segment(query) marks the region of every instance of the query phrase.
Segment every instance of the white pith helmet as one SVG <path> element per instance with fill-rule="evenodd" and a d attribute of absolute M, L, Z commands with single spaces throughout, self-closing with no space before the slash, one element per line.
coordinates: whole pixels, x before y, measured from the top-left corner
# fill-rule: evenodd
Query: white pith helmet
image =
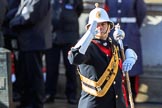
<path fill-rule="evenodd" d="M 98 22 L 96 23 L 106 22 L 110 23 L 110 28 L 113 29 L 114 27 L 114 23 L 110 20 L 109 16 L 106 11 L 102 8 L 99 8 L 99 4 L 97 3 L 95 3 L 96 8 L 92 10 L 89 14 L 88 24 L 86 25 L 86 29 L 88 29 L 88 28 L 92 23 L 94 20 Z"/>

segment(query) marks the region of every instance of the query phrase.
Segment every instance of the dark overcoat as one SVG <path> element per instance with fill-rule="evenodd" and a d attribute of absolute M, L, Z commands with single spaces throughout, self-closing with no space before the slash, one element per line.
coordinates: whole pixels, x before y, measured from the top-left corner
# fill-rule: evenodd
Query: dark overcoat
<path fill-rule="evenodd" d="M 77 42 L 79 38 L 79 20 L 78 22 L 79 17 L 81 14 L 83 10 L 83 4 L 82 0 L 63 0 L 66 2 L 63 5 L 62 14 L 61 12 L 60 18 L 59 25 L 52 25 L 55 26 L 59 26 L 59 28 L 57 28 L 54 32 L 53 42 L 56 44 L 73 44 Z M 68 1 L 71 1 L 70 5 L 69 4 Z M 70 6 L 72 7 L 70 8 L 69 6 Z"/>
<path fill-rule="evenodd" d="M 8 9 L 8 5 L 7 0 L 0 0 L 0 47 L 4 47 L 4 39 L 2 31 L 2 25 L 4 22 L 5 17 Z"/>
<path fill-rule="evenodd" d="M 14 17 L 18 9 L 18 8 L 20 1 L 21 0 L 7 0 L 8 2 L 8 9 L 6 13 L 6 16 L 5 16 L 2 28 L 3 33 L 5 41 L 5 47 L 11 50 L 12 48 L 11 49 L 12 44 L 11 46 L 12 43 L 12 41 L 11 43 L 12 39 L 17 39 L 17 33 L 15 32 L 11 29 L 9 24 L 10 22 Z"/>
<path fill-rule="evenodd" d="M 5 17 L 8 9 L 8 5 L 7 0 L 0 0 L 0 29 L 1 31 L 1 27 L 3 23 Z"/>
<path fill-rule="evenodd" d="M 51 14 L 52 16 L 51 11 L 52 10 L 50 0 L 33 0 L 32 3 L 25 3 L 25 2 L 20 4 L 16 14 L 14 18 L 10 21 L 10 26 L 14 31 L 18 33 L 18 38 L 19 46 L 20 50 L 25 51 L 29 51 L 44 50 L 52 47 L 52 39 L 51 32 L 52 34 Z M 25 5 L 29 10 L 26 13 L 25 8 L 23 11 L 22 9 Z M 30 1 L 25 1 L 28 2 L 32 2 Z"/>

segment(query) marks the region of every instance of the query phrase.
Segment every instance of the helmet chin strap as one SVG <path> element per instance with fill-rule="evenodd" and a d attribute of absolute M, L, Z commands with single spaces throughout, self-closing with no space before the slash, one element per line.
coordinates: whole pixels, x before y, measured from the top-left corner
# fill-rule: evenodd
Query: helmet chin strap
<path fill-rule="evenodd" d="M 105 35 L 109 34 L 108 33 L 108 27 L 106 31 L 104 34 Z"/>

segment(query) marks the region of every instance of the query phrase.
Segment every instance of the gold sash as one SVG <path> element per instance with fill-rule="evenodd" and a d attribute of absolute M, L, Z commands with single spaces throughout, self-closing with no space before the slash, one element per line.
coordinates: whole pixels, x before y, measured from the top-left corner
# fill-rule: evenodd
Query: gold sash
<path fill-rule="evenodd" d="M 117 48 L 118 47 L 114 46 L 114 51 L 110 62 L 103 74 L 97 82 L 89 79 L 84 76 L 79 73 L 81 72 L 78 72 L 80 76 L 80 78 L 82 82 L 82 90 L 83 90 L 88 93 L 97 97 L 101 97 L 105 95 L 109 89 L 113 82 L 117 74 L 119 61 L 118 55 Z M 101 88 L 101 87 L 106 80 L 106 83 L 102 89 Z M 94 89 L 90 87 L 88 87 L 91 86 L 95 88 L 97 89 Z M 86 86 L 88 85 L 89 85 L 90 86 Z"/>

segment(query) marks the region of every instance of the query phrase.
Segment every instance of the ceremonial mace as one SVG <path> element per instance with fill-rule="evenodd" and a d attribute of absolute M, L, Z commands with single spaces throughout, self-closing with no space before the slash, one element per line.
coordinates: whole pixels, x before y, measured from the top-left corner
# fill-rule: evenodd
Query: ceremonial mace
<path fill-rule="evenodd" d="M 125 34 L 124 31 L 120 29 L 120 27 L 119 22 L 116 26 L 115 24 L 115 30 L 113 34 L 114 39 L 119 43 L 120 47 L 120 48 L 121 53 L 122 57 L 123 62 L 125 60 L 125 56 L 123 42 L 121 41 L 125 38 Z M 131 86 L 129 77 L 129 73 L 127 72 L 125 72 L 124 76 L 126 77 L 127 91 L 128 89 L 129 100 L 131 108 L 134 108 L 134 104 L 132 96 Z"/>

